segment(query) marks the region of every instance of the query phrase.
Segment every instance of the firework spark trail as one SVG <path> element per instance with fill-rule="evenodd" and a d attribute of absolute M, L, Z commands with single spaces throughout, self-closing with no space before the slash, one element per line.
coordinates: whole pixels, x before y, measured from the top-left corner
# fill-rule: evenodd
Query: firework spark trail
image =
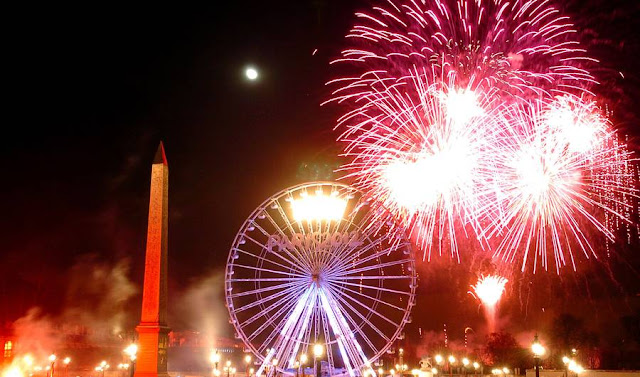
<path fill-rule="evenodd" d="M 471 89 L 454 89 L 446 85 L 430 83 L 426 72 L 416 70 L 410 75 L 394 82 L 377 77 L 368 82 L 370 92 L 363 98 L 366 104 L 357 111 L 343 117 L 342 122 L 354 122 L 339 139 L 349 143 L 345 154 L 353 158 L 352 162 L 344 167 L 347 176 L 400 219 L 410 229 L 411 235 L 425 252 L 425 258 L 430 258 L 434 239 L 448 239 L 448 247 L 453 257 L 458 258 L 456 228 L 469 226 L 473 229 L 478 227 L 477 214 L 486 190 L 483 182 L 488 181 L 485 151 L 490 150 L 485 144 L 496 131 L 485 126 L 497 124 L 484 121 L 494 107 L 489 96 L 477 96 Z"/>
<path fill-rule="evenodd" d="M 471 286 L 471 290 L 469 293 L 480 300 L 485 309 L 485 314 L 487 318 L 487 322 L 489 329 L 489 333 L 495 332 L 496 314 L 496 310 L 497 304 L 505 290 L 505 286 L 508 281 L 506 278 L 495 275 L 490 275 L 486 276 L 482 275 L 478 280 L 476 284 Z"/>
<path fill-rule="evenodd" d="M 455 72 L 456 84 L 461 87 L 468 87 L 476 91 L 498 88 L 501 95 L 508 94 L 523 98 L 542 95 L 549 97 L 588 89 L 596 81 L 586 68 L 596 60 L 589 58 L 577 39 L 576 30 L 567 17 L 561 15 L 559 11 L 544 0 L 513 1 L 497 0 L 449 0 L 399 1 L 388 0 L 366 13 L 357 13 L 360 24 L 353 27 L 347 37 L 355 47 L 343 50 L 342 57 L 334 62 L 347 62 L 352 65 L 362 67 L 366 70 L 376 69 L 389 70 L 391 76 L 401 76 L 414 66 L 437 66 L 446 73 Z"/>
<path fill-rule="evenodd" d="M 629 203 L 620 199 L 626 196 L 637 196 L 637 189 L 625 169 L 631 159 L 630 153 L 618 142 L 609 122 L 599 112 L 594 104 L 575 97 L 560 97 L 551 102 L 534 102 L 509 108 L 500 120 L 509 124 L 499 129 L 506 133 L 494 153 L 496 198 L 490 202 L 495 208 L 484 213 L 491 219 L 486 227 L 487 238 L 499 240 L 494 252 L 494 257 L 510 263 L 514 261 L 517 255 L 522 255 L 522 271 L 526 268 L 529 259 L 533 256 L 533 272 L 541 265 L 546 271 L 549 265 L 548 254 L 552 255 L 556 272 L 569 263 L 576 270 L 575 251 L 581 251 L 585 258 L 599 257 L 591 244 L 590 231 L 594 230 L 612 240 L 615 236 L 604 220 L 604 214 L 628 221 Z M 553 253 L 546 252 L 549 247 Z"/>
<path fill-rule="evenodd" d="M 345 128 L 338 140 L 346 143 L 345 155 L 352 160 L 341 168 L 354 184 L 387 208 L 411 230 L 411 236 L 429 259 L 435 243 L 441 254 L 443 242 L 459 261 L 457 237 L 471 229 L 482 247 L 492 249 L 495 259 L 511 264 L 521 255 L 523 272 L 532 258 L 534 273 L 540 264 L 546 270 L 553 259 L 556 271 L 569 264 L 576 269 L 576 249 L 587 258 L 598 255 L 592 246 L 592 230 L 612 241 L 618 228 L 638 212 L 633 206 L 638 196 L 634 159 L 624 143 L 618 140 L 607 118 L 597 108 L 590 89 L 597 82 L 585 68 L 593 61 L 578 44 L 573 24 L 546 0 L 508 2 L 501 0 L 425 0 L 421 2 L 388 0 L 385 5 L 374 7 L 370 13 L 357 13 L 361 21 L 348 35 L 359 46 L 343 51 L 341 62 L 346 62 L 363 74 L 334 80 L 328 84 L 337 86 L 330 101 L 352 106 L 339 120 L 336 128 Z"/>

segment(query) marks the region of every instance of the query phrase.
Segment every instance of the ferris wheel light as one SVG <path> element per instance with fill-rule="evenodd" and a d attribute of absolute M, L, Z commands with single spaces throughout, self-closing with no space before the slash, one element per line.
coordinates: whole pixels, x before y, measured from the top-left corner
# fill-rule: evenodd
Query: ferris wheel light
<path fill-rule="evenodd" d="M 339 220 L 343 217 L 347 204 L 347 200 L 333 195 L 329 196 L 321 194 L 314 195 L 301 195 L 301 198 L 292 200 L 291 204 L 294 219 L 299 222 L 304 220 L 309 221 L 315 220 L 318 221 L 324 220 L 329 221 L 333 220 L 335 221 Z"/>
<path fill-rule="evenodd" d="M 372 217 L 386 217 L 386 210 L 375 207 L 357 190 L 341 183 L 329 182 L 310 182 L 285 189 L 262 202 L 240 228 L 229 254 L 225 278 L 225 301 L 237 338 L 243 340 L 257 359 L 254 377 L 274 376 L 288 369 L 300 375 L 311 360 L 315 368 L 319 364 L 335 369 L 341 363 L 345 368 L 345 375 L 375 375 L 370 358 L 380 351 L 379 343 L 387 349 L 404 334 L 396 327 L 360 330 L 350 319 L 354 313 L 362 318 L 372 311 L 388 318 L 401 328 L 410 321 L 410 313 L 415 303 L 415 265 L 407 243 L 387 242 L 386 236 L 369 225 Z M 380 314 L 356 289 L 341 289 L 343 280 L 349 285 L 356 284 L 378 296 L 377 302 L 390 305 Z M 247 326 L 259 318 L 275 316 L 282 322 L 278 327 Z M 397 371 L 401 373 L 409 368 L 403 364 Z M 406 234 L 397 234 L 404 241 Z M 280 308 L 288 307 L 286 315 Z M 402 269 L 388 268 L 401 265 Z M 354 308 L 352 302 L 361 304 Z M 398 294 L 384 294 L 391 291 Z"/>

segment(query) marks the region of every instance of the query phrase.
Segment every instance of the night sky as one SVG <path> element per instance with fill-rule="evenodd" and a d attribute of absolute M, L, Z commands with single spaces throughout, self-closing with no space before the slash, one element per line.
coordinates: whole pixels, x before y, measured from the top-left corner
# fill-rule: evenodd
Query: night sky
<path fill-rule="evenodd" d="M 10 26 L 5 34 L 3 82 L 5 101 L 0 169 L 3 173 L 0 202 L 3 213 L 0 231 L 0 323 L 11 322 L 35 305 L 54 316 L 79 295 L 68 294 L 71 266 L 115 263 L 129 259 L 129 277 L 138 287 L 142 281 L 150 166 L 160 139 L 164 141 L 170 169 L 170 283 L 173 296 L 182 293 L 190 284 L 223 266 L 236 230 L 256 206 L 272 194 L 292 184 L 313 178 L 314 167 L 334 166 L 338 162 L 334 126 L 340 107 L 319 105 L 331 95 L 323 83 L 341 75 L 329 62 L 345 46 L 343 37 L 355 20 L 353 12 L 367 8 L 366 1 L 315 0 L 311 1 L 228 1 L 224 6 L 212 1 L 204 5 L 125 4 L 105 3 L 26 5 L 4 13 Z M 631 137 L 630 143 L 635 147 L 640 110 L 638 6 L 631 2 L 593 0 L 582 2 L 576 0 L 567 4 L 567 11 L 583 29 L 585 42 L 606 69 L 596 73 L 605 84 L 600 90 L 609 97 L 618 123 Z M 543 295 L 562 289 L 584 290 L 586 279 L 595 284 L 593 301 L 614 292 L 628 310 L 640 290 L 638 253 L 626 248 L 611 274 L 604 267 L 579 277 L 536 276 Z M 425 296 L 443 301 L 457 287 L 450 306 L 444 305 L 422 324 L 435 331 L 463 300 L 474 322 L 479 320 L 476 306 L 466 293 L 470 280 L 467 265 L 457 266 L 447 259 L 423 267 L 429 287 Z M 528 304 L 523 293 L 514 289 L 509 307 L 514 318 L 540 307 Z M 260 80 L 249 83 L 242 75 L 247 63 L 259 68 Z M 622 268 L 621 277 L 598 294 L 598 283 L 618 274 L 617 267 Z M 139 296 L 134 296 L 130 311 L 133 319 L 139 309 Z M 605 307 L 617 306 L 607 301 Z"/>

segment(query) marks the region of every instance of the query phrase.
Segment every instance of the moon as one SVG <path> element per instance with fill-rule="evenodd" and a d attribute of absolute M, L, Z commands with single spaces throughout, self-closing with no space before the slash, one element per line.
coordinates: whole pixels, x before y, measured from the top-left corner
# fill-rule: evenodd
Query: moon
<path fill-rule="evenodd" d="M 258 72 L 255 68 L 251 67 L 247 67 L 245 70 L 245 75 L 247 79 L 253 81 L 257 79 L 259 75 L 258 76 Z"/>

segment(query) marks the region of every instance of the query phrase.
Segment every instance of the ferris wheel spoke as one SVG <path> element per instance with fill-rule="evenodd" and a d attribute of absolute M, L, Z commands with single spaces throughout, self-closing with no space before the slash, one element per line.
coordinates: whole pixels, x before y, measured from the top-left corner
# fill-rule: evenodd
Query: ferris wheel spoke
<path fill-rule="evenodd" d="M 290 294 L 283 298 L 282 301 L 277 301 L 271 304 L 267 307 L 259 311 L 251 317 L 245 320 L 240 324 L 240 328 L 242 329 L 251 324 L 258 319 L 263 317 L 267 317 L 270 313 L 273 310 L 282 304 L 284 300 L 288 300 L 293 301 L 298 297 L 297 293 L 293 293 L 295 294 Z M 264 304 L 265 302 L 261 303 Z"/>
<path fill-rule="evenodd" d="M 290 278 L 240 278 L 236 279 L 229 279 L 229 282 L 290 282 L 293 280 Z M 295 281 L 299 279 L 294 280 Z"/>
<path fill-rule="evenodd" d="M 332 301 L 328 298 L 325 290 L 321 289 L 319 294 L 326 316 L 335 335 L 335 338 L 338 345 L 339 351 L 348 373 L 348 375 L 353 376 L 353 368 L 351 364 L 351 360 L 356 360 L 350 348 L 345 344 L 348 340 L 349 336 L 352 335 L 347 323 L 339 320 L 335 302 L 332 306 Z"/>
<path fill-rule="evenodd" d="M 288 287 L 268 296 L 264 297 L 259 300 L 255 300 L 245 305 L 235 309 L 237 313 L 245 310 L 249 309 L 280 297 L 291 294 L 293 292 L 295 295 L 301 289 L 301 285 L 293 284 L 288 286 Z M 242 295 L 246 295 L 243 291 Z M 261 291 L 256 293 L 262 293 Z"/>
<path fill-rule="evenodd" d="M 297 334 L 296 330 L 300 331 L 300 319 L 304 317 L 306 313 L 306 309 L 309 307 L 308 302 L 313 294 L 313 288 L 307 288 L 302 295 L 298 297 L 295 307 L 287 317 L 285 324 L 276 336 L 275 341 L 276 347 L 276 356 L 279 360 L 286 359 L 285 355 L 287 355 L 295 342 L 294 334 Z"/>
<path fill-rule="evenodd" d="M 406 296 L 410 296 L 413 294 L 409 292 L 392 289 L 381 287 L 368 286 L 364 286 L 360 284 L 351 283 L 349 282 L 343 281 L 339 284 L 343 284 L 356 287 L 363 287 L 368 289 L 372 289 L 385 292 L 398 294 Z"/>
<path fill-rule="evenodd" d="M 331 276 L 337 279 L 344 276 L 348 276 L 352 274 L 357 274 L 368 271 L 375 270 L 382 270 L 387 267 L 390 267 L 399 265 L 410 264 L 412 260 L 393 260 L 395 261 L 390 261 L 373 265 L 366 266 L 354 269 L 350 269 L 342 273 Z"/>
<path fill-rule="evenodd" d="M 300 278 L 305 278 L 306 276 L 301 274 L 297 274 L 287 271 L 280 271 L 266 268 L 250 266 L 246 265 L 236 264 L 234 264 L 231 266 L 246 269 L 263 272 L 267 272 L 275 274 L 290 276 Z"/>
<path fill-rule="evenodd" d="M 297 256 L 290 252 L 288 248 L 285 248 L 277 253 L 281 258 L 283 253 L 285 253 L 296 262 L 297 265 L 302 266 L 309 268 L 311 267 L 306 260 L 300 258 L 302 256 L 296 248 Z M 265 216 L 278 231 L 280 237 L 288 239 L 289 237 L 282 229 L 271 215 L 271 214 L 266 211 L 264 211 Z M 288 228 L 291 234 L 295 234 L 292 227 L 286 216 L 284 216 Z M 277 204 L 278 208 L 282 208 L 281 207 L 278 202 Z M 280 213 L 282 215 L 285 213 L 281 210 Z"/>
<path fill-rule="evenodd" d="M 359 333 L 362 338 L 367 344 L 370 348 L 376 355 L 379 351 L 373 344 L 369 338 L 364 332 L 362 326 L 356 323 L 349 313 L 345 310 L 337 310 L 353 327 L 351 331 Z M 366 320 L 358 311 L 354 311 L 355 314 L 362 317 L 361 319 L 366 322 Z M 334 298 L 335 302 L 337 298 Z"/>
<path fill-rule="evenodd" d="M 280 318 L 289 310 L 293 308 L 296 304 L 296 300 L 295 300 L 298 296 L 294 294 L 294 297 L 287 302 L 280 301 L 274 304 L 274 308 L 281 305 L 282 307 L 267 320 L 247 338 L 252 341 L 274 322 L 276 319 Z M 280 320 L 271 333 L 267 336 L 267 340 L 262 343 L 265 345 L 270 344 L 276 334 L 281 330 L 286 321 Z"/>
<path fill-rule="evenodd" d="M 345 266 L 342 266 L 344 271 L 348 267 L 348 271 L 352 271 L 356 270 L 355 267 L 359 266 L 371 261 L 374 261 L 381 257 L 385 255 L 389 255 L 390 253 L 395 251 L 395 247 L 391 246 L 390 247 L 382 249 L 365 257 L 349 263 Z M 334 268 L 330 273 L 335 274 L 335 270 L 338 268 Z"/>
<path fill-rule="evenodd" d="M 241 338 L 261 362 L 258 372 L 273 377 L 277 372 L 293 377 L 287 369 L 292 367 L 300 353 L 311 352 L 310 346 L 318 342 L 325 343 L 329 374 L 333 377 L 341 367 L 346 368 L 345 377 L 359 377 L 397 337 L 414 299 L 415 272 L 404 233 L 398 238 L 392 224 L 387 223 L 382 208 L 371 204 L 360 192 L 340 183 L 324 183 L 314 182 L 284 190 L 263 202 L 244 223 L 235 239 L 229 255 L 225 277 L 225 296 L 232 323 Z M 346 206 L 339 219 L 294 219 L 294 206 L 313 196 L 335 196 L 346 201 Z M 276 358 L 281 364 L 276 368 L 271 365 Z M 304 206 L 317 204 L 309 201 Z"/>
<path fill-rule="evenodd" d="M 289 343 L 289 353 L 283 353 L 289 355 L 288 360 L 289 367 L 292 367 L 299 349 L 300 344 L 303 340 L 305 335 L 308 333 L 307 330 L 309 328 L 310 318 L 314 307 L 313 303 L 317 300 L 316 296 L 317 296 L 315 288 L 311 292 L 312 297 L 308 298 L 306 303 L 304 307 L 303 313 L 300 320 L 296 323 L 296 327 L 294 331 L 296 335 L 295 338 L 291 337 L 293 341 Z"/>
<path fill-rule="evenodd" d="M 289 307 L 295 307 L 291 312 L 286 322 L 284 320 L 269 334 L 264 342 L 265 344 L 269 344 L 273 341 L 274 337 L 286 330 L 287 330 L 290 325 L 291 327 L 290 321 L 293 321 L 298 315 L 299 310 L 305 306 L 306 301 L 305 297 L 308 297 L 308 293 L 311 289 L 307 287 L 301 292 L 299 292 L 289 301 L 293 303 Z M 271 318 L 277 318 L 280 314 L 278 313 Z M 282 328 L 287 325 L 287 329 Z M 284 306 L 281 310 L 286 308 Z"/>
<path fill-rule="evenodd" d="M 388 342 L 390 341 L 389 337 L 380 329 L 361 313 L 357 310 L 343 298 L 337 295 L 337 299 L 341 302 L 347 307 L 351 309 L 353 312 L 357 314 L 359 318 L 363 321 L 379 335 L 383 339 Z M 368 311 L 375 314 L 380 315 L 367 306 L 362 304 L 357 300 L 353 302 L 355 302 L 362 306 Z M 394 323 L 391 321 L 392 325 Z"/>
<path fill-rule="evenodd" d="M 346 276 L 334 278 L 333 280 L 339 281 L 352 280 L 391 280 L 406 279 L 410 279 L 410 277 L 406 275 L 384 275 L 374 276 L 366 275 L 364 276 Z"/>
<path fill-rule="evenodd" d="M 276 257 L 287 264 L 278 263 L 275 259 L 266 258 L 261 254 L 253 253 L 249 251 L 244 250 L 237 247 L 235 250 L 239 251 L 248 256 L 259 260 L 265 262 L 276 265 L 285 269 L 292 269 L 298 272 L 303 272 L 303 269 L 293 261 L 289 259 L 283 257 L 280 253 L 276 253 L 267 251 L 271 255 Z M 261 248 L 261 250 L 266 250 L 266 245 L 256 240 L 251 237 L 245 235 L 245 238 L 248 239 Z"/>
<path fill-rule="evenodd" d="M 360 292 L 347 287 L 341 286 L 343 287 L 336 288 L 359 296 L 368 300 L 371 300 L 377 303 L 383 304 L 400 311 L 405 311 L 406 309 L 407 308 L 403 308 L 382 300 L 376 297 L 370 296 Z M 355 301 L 356 300 L 350 297 L 351 299 Z"/>
<path fill-rule="evenodd" d="M 267 246 L 263 243 L 257 241 L 250 238 L 255 244 L 259 245 L 262 249 L 275 256 L 286 262 L 289 268 L 294 268 L 301 272 L 303 271 L 299 260 L 297 260 L 294 256 L 290 256 L 294 259 L 285 258 L 281 252 L 275 252 L 267 250 Z M 270 219 L 273 225 L 277 230 L 281 237 L 286 237 L 285 233 L 279 228 L 275 222 L 265 210 L 264 212 L 266 217 Z M 258 224 L 254 222 L 254 227 L 259 229 L 259 231 L 265 235 L 268 239 L 271 235 L 262 227 Z M 246 234 L 245 236 L 249 238 Z"/>
<path fill-rule="evenodd" d="M 372 313 L 381 318 L 387 321 L 391 324 L 395 326 L 400 326 L 380 313 L 374 310 L 371 306 L 364 304 L 360 301 L 348 295 L 340 295 L 339 298 L 344 299 L 349 298 L 351 301 L 367 311 Z M 376 287 L 368 286 L 364 286 L 364 288 L 372 289 Z M 349 304 L 349 309 L 356 310 L 354 307 Z M 332 285 L 333 289 L 339 290 L 341 288 L 336 287 Z M 345 284 L 344 282 L 340 284 Z M 345 300 L 345 304 L 347 304 Z"/>
<path fill-rule="evenodd" d="M 354 267 L 356 264 L 352 261 L 360 255 L 364 255 L 376 247 L 380 244 L 385 241 L 386 237 L 380 237 L 364 247 L 359 249 L 353 248 L 352 249 L 340 254 L 336 258 L 341 262 L 333 264 L 334 267 L 330 269 L 327 273 L 329 276 L 337 272 L 335 271 L 343 271 L 346 269 Z M 370 256 L 369 259 L 370 260 L 386 254 L 392 249 L 388 248 L 377 252 L 372 255 L 376 256 Z M 349 255 L 350 251 L 353 254 Z"/>
<path fill-rule="evenodd" d="M 329 363 L 330 369 L 334 365 L 333 358 L 333 351 L 332 346 L 333 340 L 330 335 L 329 327 L 329 323 L 326 310 L 320 309 L 321 305 L 318 299 L 318 310 L 319 316 L 322 320 L 318 321 L 322 323 L 322 328 L 326 346 L 328 350 L 326 353 Z M 331 369 L 329 372 L 331 376 L 333 371 Z"/>
<path fill-rule="evenodd" d="M 277 262 L 275 260 L 266 258 L 260 255 L 256 254 L 250 252 L 236 247 L 231 250 L 239 252 L 248 256 L 254 258 L 263 262 L 267 262 L 283 268 L 285 270 L 293 269 L 300 273 L 305 272 L 300 268 L 294 264 L 285 265 Z M 291 262 L 289 261 L 285 259 L 286 262 Z"/>

